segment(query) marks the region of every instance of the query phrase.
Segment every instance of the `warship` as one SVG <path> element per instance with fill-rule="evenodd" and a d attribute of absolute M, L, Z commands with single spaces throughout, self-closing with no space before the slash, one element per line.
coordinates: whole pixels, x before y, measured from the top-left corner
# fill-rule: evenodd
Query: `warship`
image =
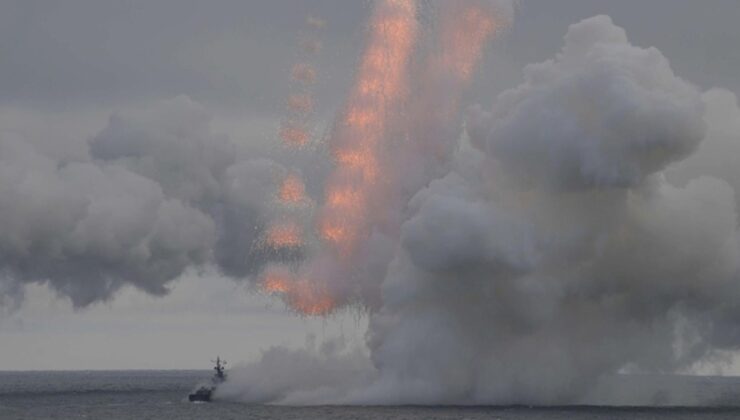
<path fill-rule="evenodd" d="M 215 372 L 209 383 L 200 386 L 192 393 L 188 397 L 189 401 L 194 402 L 210 402 L 213 393 L 219 385 L 225 381 L 227 377 L 225 370 L 225 365 L 228 363 L 224 360 L 220 360 L 220 356 L 213 362 L 216 364 L 214 368 Z"/>

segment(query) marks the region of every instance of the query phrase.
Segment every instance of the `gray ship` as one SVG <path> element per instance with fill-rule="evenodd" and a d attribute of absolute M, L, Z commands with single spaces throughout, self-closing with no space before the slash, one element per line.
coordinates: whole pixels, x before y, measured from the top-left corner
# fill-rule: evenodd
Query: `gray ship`
<path fill-rule="evenodd" d="M 210 402 L 213 393 L 218 386 L 226 380 L 227 376 L 225 372 L 225 366 L 227 362 L 218 358 L 213 362 L 217 365 L 214 367 L 215 373 L 208 384 L 202 385 L 194 392 L 188 396 L 190 402 Z"/>

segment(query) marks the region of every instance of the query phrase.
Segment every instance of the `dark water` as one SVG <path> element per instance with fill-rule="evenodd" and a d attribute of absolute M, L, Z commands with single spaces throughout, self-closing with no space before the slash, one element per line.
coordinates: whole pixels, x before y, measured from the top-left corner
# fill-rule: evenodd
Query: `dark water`
<path fill-rule="evenodd" d="M 293 407 L 263 406 L 224 402 L 194 404 L 183 400 L 194 385 L 211 374 L 207 371 L 117 371 L 113 372 L 0 372 L 0 419 L 208 419 L 328 419 L 401 419 L 405 420 L 428 419 L 594 419 L 740 419 L 740 408 L 618 408 L 584 407 L 547 408 L 508 407 L 503 408 L 487 407 Z"/>

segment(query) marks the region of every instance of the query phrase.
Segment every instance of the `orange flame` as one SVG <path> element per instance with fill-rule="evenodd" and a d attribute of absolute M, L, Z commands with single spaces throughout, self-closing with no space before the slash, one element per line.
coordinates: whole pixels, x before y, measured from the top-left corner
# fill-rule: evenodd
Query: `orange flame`
<path fill-rule="evenodd" d="M 356 206 L 364 207 L 363 198 L 363 194 L 359 191 L 348 186 L 344 187 L 338 187 L 328 192 L 326 198 L 328 207 L 329 206 L 336 209 L 350 209 Z"/>
<path fill-rule="evenodd" d="M 294 222 L 282 222 L 269 227 L 265 236 L 265 244 L 270 247 L 275 249 L 286 248 L 295 248 L 303 245 L 303 230 L 300 225 Z"/>
<path fill-rule="evenodd" d="M 265 292 L 280 295 L 288 306 L 295 311 L 304 315 L 310 315 L 315 316 L 330 314 L 336 307 L 336 301 L 327 293 L 326 288 L 322 283 L 304 278 L 300 278 L 286 267 L 278 266 L 269 267 L 262 275 L 261 287 Z"/>
<path fill-rule="evenodd" d="M 305 186 L 301 178 L 294 174 L 288 174 L 283 180 L 280 186 L 278 194 L 278 199 L 284 204 L 295 205 L 303 203 L 307 200 L 305 189 Z"/>
<path fill-rule="evenodd" d="M 443 22 L 441 40 L 443 50 L 439 64 L 453 73 L 462 81 L 467 82 L 471 79 L 474 69 L 481 57 L 483 47 L 490 36 L 494 34 L 499 25 L 492 9 L 475 3 L 460 6 L 456 3 L 450 17 Z"/>
<path fill-rule="evenodd" d="M 380 152 L 390 115 L 405 93 L 405 79 L 410 56 L 417 36 L 416 5 L 415 0 L 383 0 L 378 2 L 369 27 L 368 43 L 360 63 L 355 83 L 350 94 L 342 122 L 332 139 L 333 153 L 337 169 L 327 182 L 324 208 L 317 227 L 321 236 L 342 255 L 351 255 L 358 242 L 372 226 L 366 205 L 376 193 L 381 161 Z"/>
<path fill-rule="evenodd" d="M 288 294 L 288 302 L 291 307 L 298 312 L 305 315 L 317 316 L 330 314 L 335 309 L 336 305 L 335 301 L 326 293 L 311 286 L 310 282 L 301 282 L 298 287 Z"/>
<path fill-rule="evenodd" d="M 465 89 L 468 85 L 481 58 L 486 42 L 504 26 L 505 22 L 492 5 L 482 1 L 470 1 L 468 2 L 447 2 L 442 4 L 443 10 L 438 41 L 426 63 L 421 79 L 421 89 L 412 106 L 412 118 L 411 137 L 415 147 L 419 148 L 416 154 L 433 156 L 438 159 L 435 163 L 449 159 L 454 149 L 450 139 L 455 138 L 457 126 L 453 123 L 459 116 L 459 103 Z"/>
<path fill-rule="evenodd" d="M 268 293 L 288 293 L 290 290 L 290 284 L 292 280 L 290 274 L 292 273 L 284 273 L 278 270 L 273 270 L 264 274 L 261 283 L 261 288 Z"/>

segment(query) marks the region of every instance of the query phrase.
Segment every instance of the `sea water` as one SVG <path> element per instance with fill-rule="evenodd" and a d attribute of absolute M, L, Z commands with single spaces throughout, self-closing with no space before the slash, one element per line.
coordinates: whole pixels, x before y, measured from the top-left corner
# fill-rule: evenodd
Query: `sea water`
<path fill-rule="evenodd" d="M 740 408 L 732 407 L 732 396 L 726 395 L 726 403 L 711 407 L 673 408 L 596 407 L 592 406 L 542 408 L 517 406 L 507 407 L 424 407 L 410 406 L 398 407 L 346 406 L 291 407 L 268 405 L 252 405 L 233 402 L 189 403 L 186 396 L 197 384 L 210 376 L 210 371 L 91 371 L 87 372 L 0 372 L 0 419 L 184 419 L 299 419 L 303 420 L 322 419 L 402 419 L 406 420 L 427 419 L 616 419 L 740 419 Z M 718 378 L 714 380 L 703 378 L 704 384 L 697 382 L 698 389 L 716 385 L 727 386 L 726 379 Z M 737 379 L 733 379 L 730 389 L 740 384 Z"/>

